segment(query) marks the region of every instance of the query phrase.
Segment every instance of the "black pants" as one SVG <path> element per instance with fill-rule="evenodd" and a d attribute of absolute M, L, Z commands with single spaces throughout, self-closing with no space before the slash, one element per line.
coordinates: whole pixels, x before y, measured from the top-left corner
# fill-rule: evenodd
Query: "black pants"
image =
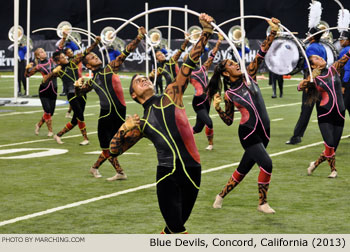
<path fill-rule="evenodd" d="M 303 91 L 302 96 L 302 102 L 300 115 L 297 123 L 294 129 L 294 132 L 293 137 L 303 137 L 311 116 L 314 106 L 315 102 L 310 105 L 306 104 L 306 101 L 307 97 L 306 92 Z"/>
<path fill-rule="evenodd" d="M 98 138 L 100 143 L 100 147 L 103 149 L 109 149 L 110 143 L 110 142 L 121 126 L 124 122 L 117 114 L 113 109 L 110 113 L 110 111 L 106 111 L 102 110 L 100 112 L 100 117 L 98 121 Z M 123 116 L 125 120 L 125 112 L 122 116 Z"/>
<path fill-rule="evenodd" d="M 196 113 L 196 123 L 194 127 L 193 126 L 193 131 L 196 133 L 198 133 L 202 131 L 205 125 L 210 129 L 213 129 L 213 124 L 211 119 L 209 115 L 210 108 L 210 104 L 208 100 L 207 100 L 199 106 L 197 106 L 194 102 L 192 103 Z"/>
<path fill-rule="evenodd" d="M 52 117 L 54 114 L 56 103 L 57 95 L 50 95 L 46 96 L 46 95 L 39 94 L 39 96 L 44 112 L 51 115 Z"/>
<path fill-rule="evenodd" d="M 21 92 L 21 83 L 23 84 L 24 92 L 25 94 L 26 92 L 26 78 L 24 74 L 25 73 L 26 61 L 24 60 L 20 60 L 22 61 L 18 61 L 18 92 Z"/>
<path fill-rule="evenodd" d="M 272 73 L 271 72 L 272 82 L 273 95 L 276 95 L 276 82 L 278 82 L 278 86 L 280 91 L 280 96 L 284 95 L 283 94 L 283 75 L 279 75 Z"/>
<path fill-rule="evenodd" d="M 84 113 L 86 102 L 86 95 L 82 96 L 77 96 L 73 93 L 68 93 L 67 96 L 68 101 L 72 108 L 73 112 L 73 116 L 71 121 L 72 125 L 76 126 L 78 122 L 77 120 L 84 122 Z"/>
<path fill-rule="evenodd" d="M 196 200 L 199 191 L 193 184 L 186 175 L 183 170 L 181 163 L 177 162 L 176 165 L 176 172 L 157 183 L 157 193 L 160 210 L 165 221 L 168 230 L 173 233 L 180 233 L 186 231 L 185 224 L 190 215 Z M 200 187 L 201 173 L 201 166 L 197 167 L 186 167 L 186 171 L 197 186 Z M 173 168 L 169 167 L 157 166 L 157 181 L 172 172 Z"/>
<path fill-rule="evenodd" d="M 330 123 L 319 123 L 319 127 L 324 141 L 328 146 L 333 147 L 335 152 L 339 144 L 342 134 L 343 130 L 343 126 Z"/>

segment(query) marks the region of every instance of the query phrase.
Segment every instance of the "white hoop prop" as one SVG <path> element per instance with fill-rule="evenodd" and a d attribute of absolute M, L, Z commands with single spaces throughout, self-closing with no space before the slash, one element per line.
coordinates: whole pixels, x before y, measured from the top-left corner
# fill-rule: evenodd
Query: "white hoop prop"
<path fill-rule="evenodd" d="M 43 28 L 37 29 L 32 31 L 32 33 L 41 32 L 39 31 L 44 31 L 48 30 L 57 31 L 57 28 L 45 27 L 47 28 Z M 77 32 L 82 34 L 87 35 L 86 30 L 82 29 L 83 31 L 78 30 L 80 29 L 75 28 L 71 29 Z M 74 37 L 73 37 L 70 35 L 67 36 L 70 37 L 78 46 L 81 51 L 82 51 L 82 50 L 81 46 L 77 42 Z M 103 65 L 105 65 L 105 60 L 103 55 L 102 53 L 102 57 Z M 92 35 L 96 37 L 96 35 L 91 33 L 91 35 Z M 100 48 L 101 48 L 99 44 L 98 46 Z M 106 52 L 108 53 L 107 50 Z"/>
<path fill-rule="evenodd" d="M 108 18 L 104 18 L 98 19 L 93 21 L 93 23 L 95 23 L 108 20 L 114 20 L 126 22 L 128 21 L 127 19 L 115 17 L 106 17 Z M 146 39 L 146 43 L 148 43 L 151 47 L 152 52 L 154 60 L 155 65 L 155 69 L 157 69 L 156 55 L 154 49 L 153 45 L 149 42 L 151 41 L 147 34 L 145 35 Z M 154 87 L 156 85 L 157 73 L 157 71 L 155 71 L 155 75 L 153 83 Z M 133 22 L 129 22 L 130 24 L 134 26 L 138 29 L 141 26 L 139 26 Z M 117 32 L 115 32 L 112 34 L 113 36 L 117 34 Z M 145 53 L 145 54 L 147 58 L 147 49 Z M 145 74 L 148 75 L 148 73 Z"/>
<path fill-rule="evenodd" d="M 152 13 L 163 11 L 168 11 L 170 10 L 183 12 L 192 14 L 199 17 L 200 13 L 190 10 L 186 8 L 176 7 L 160 7 L 162 8 L 157 8 L 145 11 L 131 18 L 119 27 L 115 32 L 116 35 L 121 29 L 122 29 L 130 23 L 139 18 Z M 225 39 L 233 50 L 236 57 L 239 61 L 242 70 L 244 70 L 245 77 L 247 82 L 250 83 L 250 81 L 247 72 L 240 56 L 236 47 L 230 40 L 226 34 L 213 22 L 211 22 L 211 25 L 222 34 Z"/>
<path fill-rule="evenodd" d="M 322 33 L 326 31 L 338 29 L 343 29 L 350 30 L 350 28 L 348 27 L 329 27 L 331 28 L 327 28 L 320 31 L 318 31 L 310 35 L 305 39 L 304 38 L 303 43 L 307 42 L 309 38 L 310 38 L 318 34 Z"/>
<path fill-rule="evenodd" d="M 289 33 L 296 43 L 300 49 L 302 53 L 305 58 L 308 68 L 310 75 L 310 81 L 313 82 L 312 73 L 311 75 L 312 71 L 311 68 L 310 63 L 306 55 L 305 51 L 303 47 L 293 33 L 287 28 L 280 23 L 279 25 L 285 30 Z M 242 17 L 242 16 L 230 19 L 218 25 L 218 27 L 220 27 L 230 22 L 236 21 L 240 19 L 254 18 L 266 20 L 267 21 L 271 19 L 266 17 L 254 15 L 248 15 Z"/>

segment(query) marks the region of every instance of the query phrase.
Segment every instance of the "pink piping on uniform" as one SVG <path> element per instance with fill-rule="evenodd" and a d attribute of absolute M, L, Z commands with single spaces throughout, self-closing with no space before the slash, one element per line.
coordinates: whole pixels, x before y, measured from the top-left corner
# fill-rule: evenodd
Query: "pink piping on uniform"
<path fill-rule="evenodd" d="M 41 69 L 45 70 L 46 73 L 49 74 L 49 71 L 45 68 L 43 67 L 46 66 L 48 64 L 49 64 L 49 68 L 51 71 L 51 59 L 48 59 L 50 60 L 46 63 L 44 64 L 40 64 L 39 63 L 38 68 L 42 68 Z M 54 86 L 52 81 L 50 81 L 48 86 L 44 89 L 38 92 L 41 93 L 45 91 L 51 86 L 54 93 L 57 95 L 57 92 L 54 90 Z"/>
<path fill-rule="evenodd" d="M 331 109 L 326 113 L 318 116 L 318 117 L 322 117 L 328 115 L 333 110 L 334 106 L 335 103 L 336 105 L 338 114 L 344 119 L 346 118 L 340 113 L 339 108 L 337 101 L 336 93 L 334 87 L 335 89 L 334 85 L 333 74 L 330 68 L 326 76 L 317 77 L 317 79 L 324 83 L 324 84 L 329 90 L 333 98 L 333 103 Z M 332 84 L 332 89 L 330 89 L 323 79 L 324 78 L 328 76 L 330 74 L 331 74 Z"/>
<path fill-rule="evenodd" d="M 204 69 L 206 67 L 203 65 L 198 71 L 192 72 L 192 75 L 196 76 L 202 83 L 206 88 L 208 84 L 207 85 L 206 73 Z M 204 81 L 200 78 L 201 77 L 196 74 L 201 72 L 203 72 L 204 77 Z M 202 102 L 196 105 L 197 106 L 199 106 L 203 104 L 208 98 L 208 94 L 207 93 L 205 100 Z"/>

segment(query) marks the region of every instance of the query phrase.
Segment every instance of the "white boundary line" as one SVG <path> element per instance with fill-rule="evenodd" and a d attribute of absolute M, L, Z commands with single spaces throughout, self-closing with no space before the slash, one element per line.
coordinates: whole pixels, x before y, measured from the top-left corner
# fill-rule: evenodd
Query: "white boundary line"
<path fill-rule="evenodd" d="M 33 218 L 44 215 L 71 208 L 109 198 L 137 191 L 150 188 L 156 186 L 156 182 L 151 184 L 148 184 L 133 188 L 128 189 L 121 191 L 93 198 L 81 201 L 76 202 L 62 206 L 45 210 L 43 211 L 27 215 L 11 219 L 0 222 L 0 226 L 4 226 L 9 224 L 16 223 L 16 222 Z M 322 141 L 303 146 L 271 154 L 270 156 L 272 157 L 281 155 L 316 146 L 325 143 Z M 202 171 L 202 175 L 203 174 L 220 170 L 230 167 L 235 166 L 239 164 L 239 162 L 229 164 L 220 166 Z M 343 136 L 342 139 L 350 136 Z"/>

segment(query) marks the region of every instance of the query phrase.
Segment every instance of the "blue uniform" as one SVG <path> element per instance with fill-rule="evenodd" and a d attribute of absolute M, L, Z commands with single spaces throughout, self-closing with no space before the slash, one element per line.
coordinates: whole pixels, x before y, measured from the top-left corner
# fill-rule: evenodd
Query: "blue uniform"
<path fill-rule="evenodd" d="M 350 76 L 350 61 L 348 61 L 344 67 L 343 70 L 344 71 L 343 82 L 349 82 Z M 346 46 L 348 47 L 343 48 L 340 52 L 339 58 L 338 59 L 342 58 L 350 49 L 350 46 Z"/>
<path fill-rule="evenodd" d="M 321 57 L 327 62 L 327 54 L 326 50 L 322 44 L 315 42 L 310 44 L 309 44 L 305 51 L 308 58 L 312 55 L 317 55 Z M 306 61 L 304 64 L 304 69 L 308 68 L 307 67 Z"/>
<path fill-rule="evenodd" d="M 18 53 L 20 61 L 24 60 L 25 58 L 26 53 L 27 51 L 27 47 L 25 46 L 21 47 L 21 45 L 18 49 Z"/>

